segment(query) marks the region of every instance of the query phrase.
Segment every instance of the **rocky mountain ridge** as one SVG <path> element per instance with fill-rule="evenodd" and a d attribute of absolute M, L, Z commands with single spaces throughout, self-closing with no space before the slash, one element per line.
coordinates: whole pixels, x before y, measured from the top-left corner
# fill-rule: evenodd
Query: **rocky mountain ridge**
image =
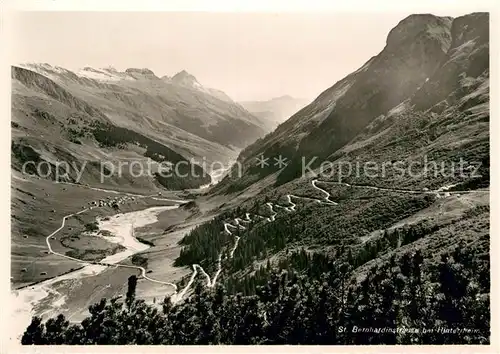
<path fill-rule="evenodd" d="M 389 34 L 385 48 L 356 71 L 350 74 L 322 93 L 312 102 L 283 123 L 274 131 L 247 148 L 240 154 L 239 159 L 246 171 L 243 178 L 234 180 L 228 178 L 215 190 L 224 192 L 241 190 L 269 175 L 276 174 L 276 186 L 301 176 L 301 160 L 317 157 L 318 164 L 348 143 L 379 117 L 393 115 L 392 121 L 397 120 L 397 112 L 409 107 L 423 112 L 444 99 L 443 105 L 454 104 L 447 97 L 461 86 L 459 77 L 463 74 L 463 80 L 470 76 L 469 81 L 481 75 L 488 67 L 488 14 L 478 13 L 453 19 L 425 14 L 421 15 L 412 15 L 401 21 Z M 256 158 L 262 155 L 267 157 L 282 156 L 288 161 L 287 167 L 277 173 L 277 168 L 260 168 L 255 165 Z"/>

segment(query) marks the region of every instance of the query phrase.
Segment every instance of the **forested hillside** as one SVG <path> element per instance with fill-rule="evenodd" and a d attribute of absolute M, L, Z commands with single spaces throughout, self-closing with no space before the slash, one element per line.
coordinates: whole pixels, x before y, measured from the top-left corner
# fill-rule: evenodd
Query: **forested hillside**
<path fill-rule="evenodd" d="M 91 315 L 79 324 L 71 324 L 61 315 L 42 324 L 39 318 L 35 317 L 23 336 L 22 344 L 416 344 L 489 344 L 489 263 L 485 260 L 478 260 L 475 251 L 460 245 L 451 252 L 441 254 L 439 263 L 427 265 L 421 252 L 407 252 L 399 256 L 393 256 L 386 262 L 369 270 L 364 278 L 358 282 L 352 277 L 353 264 L 303 255 L 297 263 L 309 271 L 301 275 L 293 271 L 271 272 L 266 283 L 255 286 L 255 295 L 229 294 L 222 285 L 208 291 L 198 285 L 193 296 L 182 304 L 173 307 L 167 298 L 161 307 L 148 305 L 141 301 L 134 301 L 134 280 L 130 281 L 125 304 L 115 298 L 110 301 L 105 299 L 89 308 Z"/>

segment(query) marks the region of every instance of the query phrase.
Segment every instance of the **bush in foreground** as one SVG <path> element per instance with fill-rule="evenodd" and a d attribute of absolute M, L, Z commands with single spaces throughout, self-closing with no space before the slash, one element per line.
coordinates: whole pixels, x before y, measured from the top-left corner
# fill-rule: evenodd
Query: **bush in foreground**
<path fill-rule="evenodd" d="M 79 324 L 69 324 L 62 314 L 44 323 L 35 316 L 21 339 L 23 344 L 290 344 L 488 344 L 490 335 L 489 306 L 489 279 L 484 277 L 489 269 L 480 269 L 469 253 L 458 248 L 452 254 L 442 255 L 440 263 L 424 272 L 420 252 L 406 254 L 370 269 L 363 280 L 355 281 L 344 264 L 315 280 L 292 272 L 273 273 L 268 283 L 257 288 L 256 295 L 248 296 L 228 294 L 222 284 L 208 291 L 198 284 L 193 295 L 183 303 L 173 306 L 167 298 L 161 306 L 147 305 L 141 300 L 135 300 L 135 279 L 130 280 L 125 305 L 116 299 L 109 301 L 105 299 L 89 307 L 90 315 Z M 443 333 L 441 329 L 455 330 L 468 329 L 468 333 Z M 360 332 L 354 328 L 367 328 Z"/>

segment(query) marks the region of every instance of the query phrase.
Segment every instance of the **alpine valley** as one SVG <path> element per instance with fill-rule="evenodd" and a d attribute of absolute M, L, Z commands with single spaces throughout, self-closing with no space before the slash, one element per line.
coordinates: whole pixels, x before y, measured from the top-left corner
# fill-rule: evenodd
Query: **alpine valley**
<path fill-rule="evenodd" d="M 150 69 L 85 68 L 75 72 L 47 64 L 26 64 L 12 67 L 12 290 L 16 319 L 21 325 L 11 337 L 25 344 L 278 344 L 490 344 L 490 254 L 489 13 L 474 13 L 454 18 L 415 13 L 403 19 L 388 33 L 384 49 L 309 102 L 286 95 L 266 101 L 234 102 L 225 92 L 204 86 L 188 71 L 158 78 Z M 118 176 L 108 162 L 152 164 L 153 174 L 137 177 L 130 168 Z M 182 167 L 187 176 L 161 177 L 157 167 L 165 161 Z M 61 180 L 57 165 L 62 161 L 69 163 Z"/>

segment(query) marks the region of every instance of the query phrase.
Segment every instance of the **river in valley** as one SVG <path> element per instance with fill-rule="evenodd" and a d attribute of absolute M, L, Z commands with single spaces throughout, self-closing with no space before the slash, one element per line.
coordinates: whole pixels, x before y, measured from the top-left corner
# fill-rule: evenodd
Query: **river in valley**
<path fill-rule="evenodd" d="M 61 291 L 61 284 L 67 285 L 68 289 L 73 283 L 86 277 L 97 276 L 109 267 L 108 265 L 90 264 L 82 262 L 85 266 L 80 269 L 39 283 L 35 285 L 11 292 L 11 300 L 12 318 L 10 322 L 11 335 L 10 341 L 18 344 L 22 334 L 31 321 L 33 315 L 48 317 L 57 314 L 66 303 L 69 295 Z M 133 230 L 157 222 L 159 214 L 165 211 L 175 209 L 180 205 L 153 207 L 138 211 L 115 215 L 106 220 L 98 219 L 99 229 L 108 231 L 112 236 L 94 236 L 104 238 L 110 242 L 119 244 L 126 249 L 107 257 L 100 262 L 110 264 L 117 264 L 137 253 L 146 250 L 149 246 L 138 241 L 134 236 Z M 48 306 L 42 308 L 41 304 L 48 296 L 53 296 Z"/>

